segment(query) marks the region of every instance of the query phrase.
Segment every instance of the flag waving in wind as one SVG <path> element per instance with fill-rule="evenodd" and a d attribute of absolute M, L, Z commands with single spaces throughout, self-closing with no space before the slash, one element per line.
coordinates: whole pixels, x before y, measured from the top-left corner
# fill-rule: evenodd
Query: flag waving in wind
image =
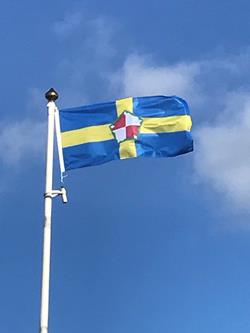
<path fill-rule="evenodd" d="M 153 96 L 151 97 L 145 97 L 127 98 L 108 103 L 104 103 L 61 110 L 59 112 L 64 165 L 66 170 L 102 164 L 113 160 L 140 157 L 171 157 L 187 153 L 193 150 L 193 140 L 190 132 L 192 123 L 187 103 L 181 98 L 174 96 L 169 97 L 163 96 Z"/>

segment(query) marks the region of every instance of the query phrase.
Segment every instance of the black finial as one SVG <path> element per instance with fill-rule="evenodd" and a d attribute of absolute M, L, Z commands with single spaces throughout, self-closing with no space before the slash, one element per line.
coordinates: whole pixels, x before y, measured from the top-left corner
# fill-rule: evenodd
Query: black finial
<path fill-rule="evenodd" d="M 45 94 L 46 99 L 50 102 L 51 101 L 56 101 L 58 98 L 58 93 L 52 88 L 48 90 Z"/>

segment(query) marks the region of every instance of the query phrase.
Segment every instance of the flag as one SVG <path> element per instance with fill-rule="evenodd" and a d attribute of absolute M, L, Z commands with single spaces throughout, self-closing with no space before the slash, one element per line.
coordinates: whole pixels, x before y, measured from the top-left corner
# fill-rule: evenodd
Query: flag
<path fill-rule="evenodd" d="M 61 141 L 65 170 L 97 165 L 105 163 L 114 160 L 141 157 L 171 157 L 187 153 L 193 150 L 193 142 L 190 130 L 191 130 L 192 123 L 188 106 L 184 100 L 175 96 L 150 96 L 148 97 L 131 97 L 111 102 L 78 107 L 59 110 L 60 125 L 61 131 Z"/>

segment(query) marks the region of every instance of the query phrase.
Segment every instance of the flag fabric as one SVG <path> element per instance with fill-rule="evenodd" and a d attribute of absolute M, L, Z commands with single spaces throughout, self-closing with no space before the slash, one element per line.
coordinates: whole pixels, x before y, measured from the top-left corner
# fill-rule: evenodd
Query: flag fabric
<path fill-rule="evenodd" d="M 114 102 L 97 104 L 59 110 L 61 137 L 65 170 L 97 165 L 114 160 L 141 157 L 171 157 L 187 153 L 193 150 L 193 142 L 191 132 L 192 121 L 187 103 L 181 98 L 174 96 L 153 96 L 149 97 L 141 97 L 120 99 Z"/>

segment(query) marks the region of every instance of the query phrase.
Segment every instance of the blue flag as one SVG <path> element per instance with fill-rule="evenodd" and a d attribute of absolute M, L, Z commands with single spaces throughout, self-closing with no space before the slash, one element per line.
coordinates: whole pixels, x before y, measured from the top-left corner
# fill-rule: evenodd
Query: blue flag
<path fill-rule="evenodd" d="M 187 103 L 181 98 L 174 96 L 168 97 L 162 96 L 126 98 L 114 102 L 97 104 L 67 109 L 63 109 L 59 112 L 63 153 L 63 157 L 66 170 L 102 164 L 114 160 L 139 157 L 171 157 L 187 153 L 193 150 L 193 140 L 190 132 L 192 123 Z"/>

